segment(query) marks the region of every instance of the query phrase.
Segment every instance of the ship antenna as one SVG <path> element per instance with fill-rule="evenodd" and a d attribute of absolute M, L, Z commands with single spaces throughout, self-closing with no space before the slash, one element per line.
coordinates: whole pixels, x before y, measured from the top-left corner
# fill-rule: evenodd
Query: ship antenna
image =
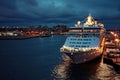
<path fill-rule="evenodd" d="M 91 13 L 89 13 L 89 16 L 91 16 Z"/>

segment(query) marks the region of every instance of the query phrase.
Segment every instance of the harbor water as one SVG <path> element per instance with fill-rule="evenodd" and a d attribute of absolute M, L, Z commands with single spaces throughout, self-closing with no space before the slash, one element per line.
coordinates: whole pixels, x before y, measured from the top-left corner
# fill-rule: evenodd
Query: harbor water
<path fill-rule="evenodd" d="M 63 55 L 64 54 L 60 53 L 60 48 L 64 43 L 67 36 L 63 36 L 59 35 L 60 36 L 54 36 L 41 38 L 37 38 L 21 40 L 0 40 L 0 80 L 120 80 L 120 72 L 115 70 L 115 68 L 111 65 L 104 63 L 103 64 L 103 59 L 98 59 L 85 64 L 71 64 L 69 61 L 63 60 Z"/>

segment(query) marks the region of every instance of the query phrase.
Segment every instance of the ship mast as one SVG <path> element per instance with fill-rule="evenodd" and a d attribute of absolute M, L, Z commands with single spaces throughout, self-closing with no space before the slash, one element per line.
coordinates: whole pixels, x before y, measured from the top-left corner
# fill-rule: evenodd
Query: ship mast
<path fill-rule="evenodd" d="M 92 16 L 91 15 L 90 13 L 89 16 L 87 18 L 86 23 L 85 21 L 84 26 L 90 26 L 94 25 L 94 20 Z"/>

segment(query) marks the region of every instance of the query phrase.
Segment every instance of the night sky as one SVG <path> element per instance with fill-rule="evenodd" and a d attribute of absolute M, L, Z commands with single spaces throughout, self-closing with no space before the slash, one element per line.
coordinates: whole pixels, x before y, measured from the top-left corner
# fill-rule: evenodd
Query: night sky
<path fill-rule="evenodd" d="M 94 18 L 100 22 L 104 24 L 105 24 L 106 27 L 109 28 L 114 26 L 114 28 L 119 28 L 120 22 L 120 0 L 0 0 L 0 24 L 3 25 L 3 24 L 7 25 L 11 23 L 14 23 L 18 25 L 21 24 L 26 24 L 26 23 L 30 25 L 36 25 L 40 24 L 42 25 L 46 25 L 51 26 L 49 25 L 65 24 L 69 26 L 70 26 L 74 25 L 77 20 L 83 21 L 88 15 L 90 12 Z M 18 23 L 20 24 L 17 24 Z"/>

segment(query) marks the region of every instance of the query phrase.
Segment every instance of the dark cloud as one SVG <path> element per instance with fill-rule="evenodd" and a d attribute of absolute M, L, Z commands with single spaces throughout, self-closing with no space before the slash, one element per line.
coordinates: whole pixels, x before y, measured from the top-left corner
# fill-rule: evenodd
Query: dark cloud
<path fill-rule="evenodd" d="M 119 18 L 120 20 L 119 14 L 120 16 L 120 1 L 118 0 L 83 0 L 3 0 L 1 1 L 0 2 L 0 22 L 6 22 L 19 21 L 23 22 L 24 21 L 28 22 L 31 21 L 36 21 L 48 24 L 54 23 L 58 24 L 59 23 L 74 24 L 75 21 L 79 19 L 79 20 L 83 20 L 90 12 L 97 20 L 99 20 L 106 24 L 111 22 L 113 24 L 115 22 L 115 24 L 120 23 Z M 116 20 L 116 22 L 114 21 Z"/>
<path fill-rule="evenodd" d="M 0 8 L 8 9 L 12 10 L 10 9 L 16 9 L 16 0 L 12 0 L 10 1 L 6 0 L 2 0 L 1 2 L 0 0 Z"/>
<path fill-rule="evenodd" d="M 38 4 L 36 0 L 21 0 L 27 4 L 25 5 L 35 6 L 39 5 Z"/>

